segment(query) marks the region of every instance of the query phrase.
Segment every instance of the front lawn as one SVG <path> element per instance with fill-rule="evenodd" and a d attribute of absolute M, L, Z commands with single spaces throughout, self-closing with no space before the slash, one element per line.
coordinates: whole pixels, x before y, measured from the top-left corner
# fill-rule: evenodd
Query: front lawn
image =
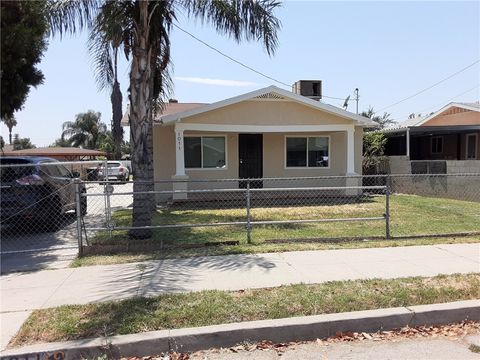
<path fill-rule="evenodd" d="M 480 292 L 480 274 L 475 274 L 439 276 L 429 278 L 411 278 L 380 280 L 337 281 L 314 285 L 293 285 L 274 288 L 228 292 L 229 291 L 204 291 L 191 293 L 162 295 L 152 298 L 137 298 L 113 302 L 98 303 L 85 305 L 70 305 L 54 308 L 34 311 L 11 342 L 10 346 L 20 346 L 33 343 L 59 341 L 135 333 L 155 330 L 192 327 L 246 321 L 364 310 L 477 299 Z"/>
<path fill-rule="evenodd" d="M 406 236 L 480 231 L 480 203 L 448 199 L 425 197 L 410 195 L 393 195 L 390 202 L 391 236 Z M 255 225 L 252 232 L 252 240 L 256 245 L 272 239 L 338 238 L 377 237 L 385 236 L 385 221 L 340 222 L 305 224 L 292 223 L 272 225 Z M 358 203 L 270 207 L 254 207 L 251 211 L 252 221 L 340 218 L 357 217 L 381 217 L 385 211 L 385 196 L 371 196 Z M 175 244 L 203 244 L 209 242 L 237 241 L 242 244 L 246 242 L 246 232 L 243 226 L 218 226 L 214 227 L 179 228 L 175 229 L 158 229 L 153 232 L 153 241 L 162 241 L 164 245 Z M 190 223 L 197 224 L 222 222 L 245 221 L 246 212 L 245 208 L 213 209 L 192 209 L 172 208 L 157 211 L 152 220 L 153 225 Z M 100 232 L 92 239 L 92 243 L 116 244 L 128 241 L 127 231 L 114 231 L 111 237 L 108 231 Z M 118 210 L 112 215 L 117 226 L 131 226 L 131 210 Z"/>

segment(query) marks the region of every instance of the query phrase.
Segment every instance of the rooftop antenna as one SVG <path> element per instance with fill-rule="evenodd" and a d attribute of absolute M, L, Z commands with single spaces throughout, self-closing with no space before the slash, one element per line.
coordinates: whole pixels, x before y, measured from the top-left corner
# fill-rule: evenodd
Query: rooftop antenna
<path fill-rule="evenodd" d="M 356 114 L 358 114 L 358 110 L 359 98 L 359 90 L 357 87 L 354 91 L 356 103 Z"/>
<path fill-rule="evenodd" d="M 344 103 L 343 106 L 343 107 L 346 111 L 348 107 L 348 103 L 350 99 L 350 96 L 350 95 L 346 97 L 348 98 L 346 98 Z"/>

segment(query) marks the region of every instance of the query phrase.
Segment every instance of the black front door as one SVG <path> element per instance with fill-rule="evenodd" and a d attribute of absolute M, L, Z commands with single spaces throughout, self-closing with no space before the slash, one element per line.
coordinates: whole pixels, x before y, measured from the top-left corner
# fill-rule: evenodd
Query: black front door
<path fill-rule="evenodd" d="M 263 174 L 263 134 L 239 134 L 239 178 L 262 178 Z M 259 188 L 263 187 L 263 182 L 259 180 L 257 181 L 252 181 L 250 184 L 251 187 Z M 242 181 L 239 185 L 240 188 L 245 188 L 247 183 Z"/>

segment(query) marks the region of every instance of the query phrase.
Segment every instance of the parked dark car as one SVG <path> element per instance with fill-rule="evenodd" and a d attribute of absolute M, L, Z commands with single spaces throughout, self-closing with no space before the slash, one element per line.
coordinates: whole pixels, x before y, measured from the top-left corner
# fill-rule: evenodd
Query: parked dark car
<path fill-rule="evenodd" d="M 76 199 L 74 179 L 80 176 L 77 172 L 71 172 L 63 165 L 55 159 L 44 157 L 0 157 L 1 190 L 0 203 L 0 217 L 2 227 L 11 223 L 26 225 L 46 225 L 48 229 L 56 229 L 60 224 L 63 215 L 70 211 L 76 211 Z M 87 197 L 81 197 L 81 214 L 87 214 Z M 80 183 L 80 189 L 82 193 L 86 192 L 85 186 Z"/>

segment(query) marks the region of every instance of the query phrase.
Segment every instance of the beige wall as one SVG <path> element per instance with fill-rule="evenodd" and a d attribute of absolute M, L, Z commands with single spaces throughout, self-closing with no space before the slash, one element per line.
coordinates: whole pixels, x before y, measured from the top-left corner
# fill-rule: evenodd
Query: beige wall
<path fill-rule="evenodd" d="M 285 134 L 273 133 L 266 133 L 263 137 L 263 177 L 291 177 L 316 176 L 345 175 L 347 158 L 346 149 L 346 132 L 319 132 L 317 133 L 293 133 L 287 135 L 324 136 L 330 136 L 330 168 L 317 168 L 297 169 L 285 168 Z M 175 135 L 173 126 L 154 126 L 154 168 L 155 180 L 170 180 L 175 173 Z M 186 169 L 186 173 L 190 179 L 233 179 L 238 178 L 238 133 L 185 132 L 185 135 L 205 135 L 209 134 L 226 135 L 227 159 L 227 169 L 212 169 L 192 170 Z M 360 126 L 355 128 L 355 171 L 360 174 L 362 167 L 362 142 L 363 130 Z"/>
<path fill-rule="evenodd" d="M 312 125 L 335 124 L 351 124 L 352 121 L 341 117 L 324 112 L 296 103 L 288 101 L 245 101 L 208 112 L 182 119 L 182 122 L 189 123 L 224 124 L 263 125 Z"/>

